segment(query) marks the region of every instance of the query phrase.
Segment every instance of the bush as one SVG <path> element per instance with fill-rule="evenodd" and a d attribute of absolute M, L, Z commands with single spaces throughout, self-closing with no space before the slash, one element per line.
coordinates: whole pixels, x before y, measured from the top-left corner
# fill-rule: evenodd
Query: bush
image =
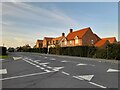
<path fill-rule="evenodd" d="M 110 59 L 115 59 L 120 60 L 120 45 L 116 44 L 108 44 L 106 50 L 107 48 L 107 56 L 108 54 L 107 58 Z"/>
<path fill-rule="evenodd" d="M 107 50 L 105 49 L 98 48 L 94 56 L 93 57 L 97 58 L 106 59 L 107 57 Z"/>

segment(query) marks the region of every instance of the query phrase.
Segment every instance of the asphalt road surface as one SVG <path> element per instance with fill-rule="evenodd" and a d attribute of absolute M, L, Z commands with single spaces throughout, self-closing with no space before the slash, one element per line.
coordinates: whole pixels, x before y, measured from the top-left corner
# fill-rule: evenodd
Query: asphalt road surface
<path fill-rule="evenodd" d="M 120 69 L 119 69 L 117 64 L 108 63 L 102 62 L 98 60 L 89 60 L 85 60 L 81 58 L 74 57 L 70 58 L 72 57 L 57 56 L 44 54 L 35 53 L 17 52 L 12 52 L 14 53 L 9 53 L 9 58 L 4 59 L 0 59 L 0 62 L 2 62 L 2 68 L 0 68 L 0 73 L 2 76 L 2 78 L 0 78 L 0 81 L 2 81 L 2 88 L 118 88 L 118 80 L 119 82 L 118 74 Z"/>

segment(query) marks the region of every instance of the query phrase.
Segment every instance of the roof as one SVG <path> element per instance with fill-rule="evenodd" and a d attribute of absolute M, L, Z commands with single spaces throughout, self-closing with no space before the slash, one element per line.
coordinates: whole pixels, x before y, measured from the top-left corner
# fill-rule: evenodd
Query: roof
<path fill-rule="evenodd" d="M 119 46 L 120 45 L 120 41 L 118 41 Z"/>
<path fill-rule="evenodd" d="M 107 41 L 110 42 L 108 40 L 102 39 L 101 40 L 97 42 L 94 46 L 99 47 L 100 47 L 106 43 Z"/>
<path fill-rule="evenodd" d="M 38 43 L 42 43 L 44 41 L 42 40 L 37 40 Z"/>
<path fill-rule="evenodd" d="M 116 39 L 115 37 L 109 37 L 107 38 L 103 38 L 101 39 L 107 40 L 111 43 L 113 43 L 117 40 Z"/>
<path fill-rule="evenodd" d="M 94 33 L 94 34 L 97 38 L 101 39 L 98 35 Z"/>
<path fill-rule="evenodd" d="M 66 36 L 67 40 L 71 40 L 75 38 L 75 36 L 78 36 L 78 38 L 82 38 L 87 31 L 90 30 L 91 30 L 89 26 L 88 28 L 86 28 L 72 32 L 70 33 Z"/>
<path fill-rule="evenodd" d="M 48 40 L 48 41 L 53 39 L 53 37 L 44 37 L 44 39 Z"/>
<path fill-rule="evenodd" d="M 55 41 L 58 40 L 58 41 L 64 36 L 60 36 L 60 37 L 53 38 L 52 40 L 54 41 L 55 39 Z"/>

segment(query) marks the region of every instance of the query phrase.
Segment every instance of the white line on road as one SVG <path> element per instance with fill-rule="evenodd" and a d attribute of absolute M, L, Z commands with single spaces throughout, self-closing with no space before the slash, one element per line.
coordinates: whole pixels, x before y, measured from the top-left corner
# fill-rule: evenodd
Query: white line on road
<path fill-rule="evenodd" d="M 46 69 L 43 71 L 50 72 L 52 71 Z"/>
<path fill-rule="evenodd" d="M 47 67 L 47 68 L 52 69 L 52 67 L 48 66 Z"/>
<path fill-rule="evenodd" d="M 55 58 L 51 58 L 50 60 L 57 60 Z"/>
<path fill-rule="evenodd" d="M 76 66 L 83 66 L 88 64 L 79 63 L 81 64 L 77 64 Z"/>
<path fill-rule="evenodd" d="M 84 80 L 83 79 L 76 76 L 72 76 L 75 78 L 80 80 Z"/>
<path fill-rule="evenodd" d="M 34 62 L 37 62 L 42 60 L 34 60 Z"/>
<path fill-rule="evenodd" d="M 0 69 L 0 74 L 7 74 L 7 70 L 5 69 Z"/>
<path fill-rule="evenodd" d="M 48 65 L 43 64 L 42 66 L 46 67 Z"/>
<path fill-rule="evenodd" d="M 44 70 L 46 68 L 40 67 L 40 69 Z"/>
<path fill-rule="evenodd" d="M 60 62 L 66 63 L 64 62 L 69 62 L 65 60 L 64 60 Z"/>
<path fill-rule="evenodd" d="M 57 72 L 55 71 L 49 71 L 51 72 L 46 72 L 36 73 L 24 75 L 18 76 L 9 77 L 0 79 L 0 81 L 2 81 L 7 80 L 20 78 L 33 76 L 38 75 L 46 74 L 52 72 Z"/>
<path fill-rule="evenodd" d="M 38 65 L 36 65 L 36 67 L 41 67 Z"/>
<path fill-rule="evenodd" d="M 48 64 L 50 63 L 39 63 L 39 65 L 43 65 Z"/>
<path fill-rule="evenodd" d="M 27 60 L 23 59 L 23 60 L 32 65 L 36 66 L 37 65 Z"/>
<path fill-rule="evenodd" d="M 70 74 L 63 71 L 61 72 L 66 75 L 70 75 Z"/>
<path fill-rule="evenodd" d="M 107 88 L 107 87 L 97 84 L 93 82 L 88 82 L 91 84 L 97 86 L 101 88 Z"/>

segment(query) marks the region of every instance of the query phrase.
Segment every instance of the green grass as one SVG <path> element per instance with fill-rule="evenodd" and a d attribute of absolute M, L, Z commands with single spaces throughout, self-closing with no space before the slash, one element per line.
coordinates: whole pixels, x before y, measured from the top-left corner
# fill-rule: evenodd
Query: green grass
<path fill-rule="evenodd" d="M 8 55 L 4 55 L 0 56 L 0 59 L 4 58 L 2 59 L 7 58 L 8 58 Z"/>

